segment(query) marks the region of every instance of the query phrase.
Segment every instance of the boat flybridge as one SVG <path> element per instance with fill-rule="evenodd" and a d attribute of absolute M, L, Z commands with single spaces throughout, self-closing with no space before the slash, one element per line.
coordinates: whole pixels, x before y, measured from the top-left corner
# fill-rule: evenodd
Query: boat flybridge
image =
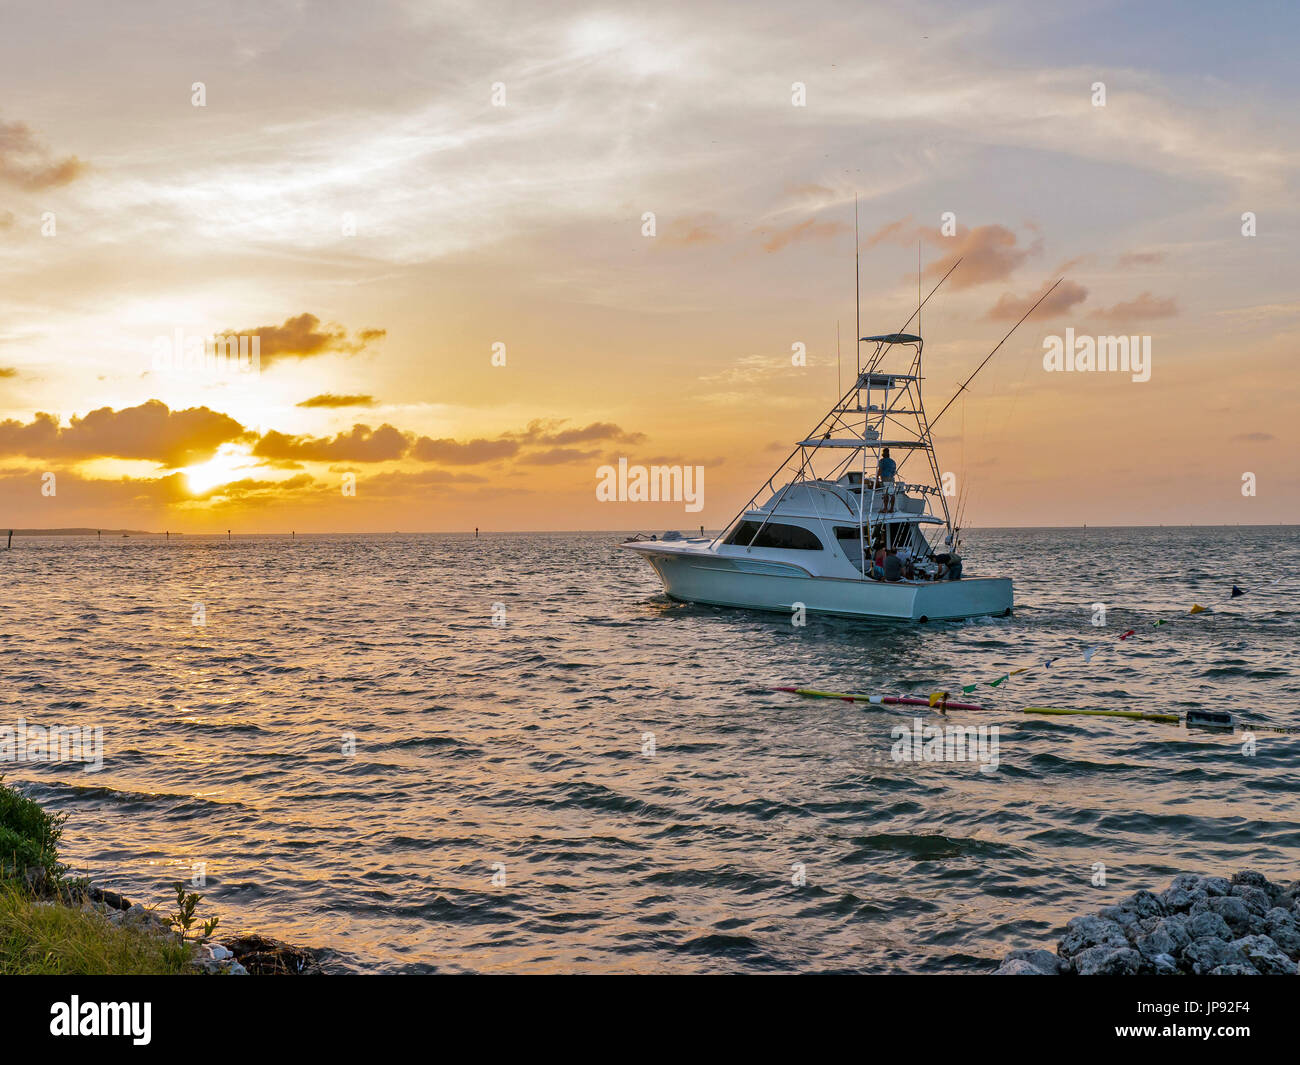
<path fill-rule="evenodd" d="M 802 607 L 812 613 L 920 621 L 1010 614 L 1013 603 L 1011 578 L 963 575 L 958 530 L 954 528 L 921 398 L 923 338 L 906 332 L 860 338 L 875 348 L 860 364 L 853 384 L 720 534 L 712 538 L 684 539 L 670 532 L 663 540 L 635 538 L 621 545 L 642 555 L 656 571 L 669 597 L 688 602 L 786 612 Z"/>

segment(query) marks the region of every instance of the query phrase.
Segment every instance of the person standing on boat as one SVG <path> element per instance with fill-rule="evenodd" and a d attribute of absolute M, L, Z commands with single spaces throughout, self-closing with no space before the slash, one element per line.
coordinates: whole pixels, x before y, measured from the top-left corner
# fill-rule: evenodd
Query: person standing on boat
<path fill-rule="evenodd" d="M 897 464 L 890 456 L 889 448 L 885 447 L 882 451 L 877 470 L 878 480 L 885 485 L 883 499 L 885 512 L 892 512 L 894 508 L 894 491 L 893 484 L 897 470 Z"/>
<path fill-rule="evenodd" d="M 884 482 L 891 483 L 894 481 L 897 470 L 896 462 L 890 457 L 890 450 L 886 446 L 882 451 L 880 460 L 879 460 L 877 473 Z"/>

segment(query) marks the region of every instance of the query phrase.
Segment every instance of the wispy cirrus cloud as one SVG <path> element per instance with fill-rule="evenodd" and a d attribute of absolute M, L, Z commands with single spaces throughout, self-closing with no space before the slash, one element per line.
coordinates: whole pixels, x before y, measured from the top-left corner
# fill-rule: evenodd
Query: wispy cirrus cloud
<path fill-rule="evenodd" d="M 851 227 L 841 221 L 820 221 L 810 218 L 776 230 L 762 229 L 758 231 L 763 238 L 762 249 L 768 253 L 776 253 L 796 243 L 824 241 L 849 232 Z"/>
<path fill-rule="evenodd" d="M 1167 255 L 1161 251 L 1135 251 L 1121 254 L 1116 261 L 1121 268 L 1126 268 L 1138 266 L 1151 266 L 1158 265 L 1164 262 Z"/>

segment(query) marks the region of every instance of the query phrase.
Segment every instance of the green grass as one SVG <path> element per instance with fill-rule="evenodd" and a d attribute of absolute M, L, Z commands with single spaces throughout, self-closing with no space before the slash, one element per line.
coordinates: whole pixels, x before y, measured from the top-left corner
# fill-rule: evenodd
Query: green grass
<path fill-rule="evenodd" d="M 57 853 L 65 817 L 51 814 L 0 780 L 0 975 L 120 975 L 175 974 L 195 971 L 186 967 L 192 949 L 178 938 L 112 924 L 104 915 L 67 901 L 78 897 L 77 884 L 68 880 Z"/>
<path fill-rule="evenodd" d="M 52 904 L 36 899 L 15 886 L 0 886 L 0 975 L 133 975 L 186 973 L 190 948 L 173 937 L 148 934 L 134 928 L 115 926 L 97 912 L 90 912 L 56 902 Z"/>

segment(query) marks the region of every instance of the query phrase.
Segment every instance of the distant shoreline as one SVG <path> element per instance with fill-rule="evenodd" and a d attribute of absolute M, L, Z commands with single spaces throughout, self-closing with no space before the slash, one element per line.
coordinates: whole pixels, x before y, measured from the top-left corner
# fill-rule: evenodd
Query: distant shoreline
<path fill-rule="evenodd" d="M 13 528 L 12 533 L 13 537 L 24 536 L 94 536 L 98 535 L 123 536 L 163 536 L 169 534 L 131 529 L 63 528 L 53 529 L 25 529 Z M 0 533 L 0 537 L 6 537 L 11 530 L 3 529 Z M 185 534 L 177 532 L 177 536 Z"/>

